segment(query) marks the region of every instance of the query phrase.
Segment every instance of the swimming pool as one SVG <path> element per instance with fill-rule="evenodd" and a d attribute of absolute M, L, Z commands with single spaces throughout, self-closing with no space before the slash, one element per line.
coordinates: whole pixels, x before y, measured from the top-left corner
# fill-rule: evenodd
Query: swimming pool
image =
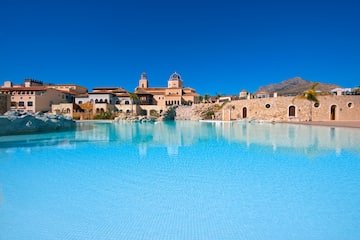
<path fill-rule="evenodd" d="M 189 121 L 149 123 L 78 123 L 77 131 L 45 134 L 0 137 L 0 239 L 24 240 L 31 239 L 251 239 L 360 239 L 360 129 L 305 126 L 300 125 L 238 122 L 226 123 L 204 123 Z"/>

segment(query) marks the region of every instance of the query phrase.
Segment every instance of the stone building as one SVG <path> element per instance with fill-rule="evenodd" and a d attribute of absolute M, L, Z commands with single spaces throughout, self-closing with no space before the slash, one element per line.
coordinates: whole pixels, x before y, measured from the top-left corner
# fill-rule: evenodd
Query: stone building
<path fill-rule="evenodd" d="M 140 101 L 140 105 L 153 105 L 162 106 L 185 105 L 190 105 L 195 104 L 199 102 L 199 96 L 194 89 L 187 87 L 183 87 L 183 81 L 181 77 L 178 73 L 174 72 L 168 80 L 168 87 L 149 87 L 149 84 L 146 73 L 142 73 L 139 82 L 139 86 L 135 90 L 135 92 L 138 96 Z"/>
<path fill-rule="evenodd" d="M 360 121 L 360 95 L 344 95 L 340 96 L 332 95 L 318 96 L 319 104 L 307 100 L 299 99 L 292 97 L 277 97 L 267 98 L 249 99 L 229 102 L 223 109 L 223 120 L 247 119 L 275 121 L 331 121 Z"/>

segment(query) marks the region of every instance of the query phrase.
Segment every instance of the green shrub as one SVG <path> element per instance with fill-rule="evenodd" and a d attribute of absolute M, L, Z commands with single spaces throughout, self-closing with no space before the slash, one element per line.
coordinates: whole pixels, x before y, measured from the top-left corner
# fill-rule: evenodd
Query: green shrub
<path fill-rule="evenodd" d="M 206 111 L 205 118 L 206 119 L 212 119 L 212 115 L 213 117 L 215 113 L 213 112 L 215 111 L 210 110 L 207 112 Z"/>
<path fill-rule="evenodd" d="M 103 120 L 112 119 L 112 114 L 109 112 L 101 112 L 93 117 L 95 118 L 93 119 L 98 120 Z"/>
<path fill-rule="evenodd" d="M 158 112 L 155 110 L 150 110 L 150 116 L 157 117 L 159 117 L 160 116 Z"/>

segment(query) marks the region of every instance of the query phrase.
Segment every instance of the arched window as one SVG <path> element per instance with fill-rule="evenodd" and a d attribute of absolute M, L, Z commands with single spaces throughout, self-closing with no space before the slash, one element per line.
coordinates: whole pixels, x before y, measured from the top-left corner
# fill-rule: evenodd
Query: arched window
<path fill-rule="evenodd" d="M 247 118 L 247 108 L 245 107 L 243 107 L 242 112 L 242 116 L 243 118 Z"/>
<path fill-rule="evenodd" d="M 295 109 L 296 110 L 295 106 L 290 106 L 289 109 L 289 117 L 295 117 L 295 111 L 296 113 Z"/>
<path fill-rule="evenodd" d="M 97 99 L 96 98 L 95 103 L 98 103 L 100 101 Z"/>

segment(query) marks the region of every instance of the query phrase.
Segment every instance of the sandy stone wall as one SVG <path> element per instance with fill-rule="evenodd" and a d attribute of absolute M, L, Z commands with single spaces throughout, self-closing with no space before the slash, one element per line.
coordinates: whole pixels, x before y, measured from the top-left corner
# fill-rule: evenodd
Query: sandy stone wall
<path fill-rule="evenodd" d="M 360 96 L 334 96 L 323 96 L 319 97 L 319 105 L 317 106 L 312 102 L 292 97 L 284 97 L 270 98 L 256 99 L 233 101 L 226 106 L 227 111 L 231 111 L 231 119 L 243 119 L 243 118 L 264 120 L 277 121 L 320 121 L 337 120 L 341 121 L 346 120 L 360 120 Z M 295 111 L 291 114 L 291 108 Z M 244 111 L 246 112 L 244 117 Z"/>
<path fill-rule="evenodd" d="M 280 122 L 281 121 L 327 121 L 331 120 L 340 121 L 360 121 L 360 96 L 336 96 L 330 95 L 319 97 L 319 105 L 317 106 L 312 102 L 292 97 L 283 97 L 240 100 L 229 102 L 221 108 L 217 108 L 214 117 L 215 120 L 236 120 L 240 119 L 274 121 Z M 211 110 L 210 104 L 198 104 L 191 106 L 178 106 L 176 119 L 195 120 L 204 119 L 205 113 Z"/>

